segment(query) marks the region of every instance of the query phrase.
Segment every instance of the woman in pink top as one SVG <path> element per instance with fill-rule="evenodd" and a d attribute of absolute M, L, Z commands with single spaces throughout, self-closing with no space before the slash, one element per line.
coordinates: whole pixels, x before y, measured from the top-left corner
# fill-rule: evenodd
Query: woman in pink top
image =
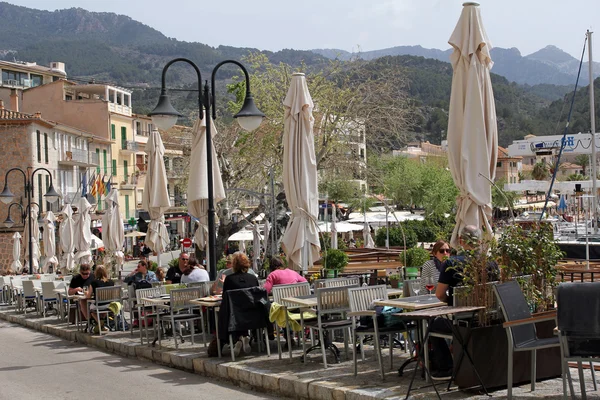
<path fill-rule="evenodd" d="M 264 285 L 264 287 L 269 294 L 273 286 L 278 285 L 299 283 L 302 282 L 306 282 L 306 279 L 293 270 L 287 268 L 279 256 L 273 256 L 270 262 L 271 272 L 268 276 Z"/>

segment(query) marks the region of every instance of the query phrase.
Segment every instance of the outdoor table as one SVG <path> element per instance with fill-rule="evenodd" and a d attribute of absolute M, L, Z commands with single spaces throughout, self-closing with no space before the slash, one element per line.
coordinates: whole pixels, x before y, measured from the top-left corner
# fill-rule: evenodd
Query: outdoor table
<path fill-rule="evenodd" d="M 221 346 L 219 337 L 218 318 L 220 308 L 222 301 L 222 297 L 208 296 L 195 300 L 191 300 L 190 303 L 201 306 L 200 311 L 203 314 L 202 307 L 210 308 L 214 309 L 213 310 L 215 321 L 215 330 L 217 341 L 218 357 L 221 358 Z M 205 346 L 206 348 L 206 336 L 205 331 L 203 326 L 203 337 Z M 207 315 L 207 328 L 210 332 L 210 321 Z M 230 350 L 233 351 L 233 349 Z"/>
<path fill-rule="evenodd" d="M 287 302 L 292 303 L 298 306 L 298 308 L 302 307 L 303 308 L 313 308 L 317 307 L 317 297 L 315 293 L 310 295 L 284 298 L 282 300 Z M 402 289 L 387 289 L 388 296 L 397 296 L 402 295 Z M 388 301 L 397 301 L 391 299 Z M 396 307 L 395 302 L 393 307 Z M 445 305 L 445 302 L 440 304 Z M 289 310 L 292 307 L 288 307 Z M 425 295 L 421 297 L 426 297 Z"/>
<path fill-rule="evenodd" d="M 437 307 L 447 306 L 447 304 L 438 300 L 435 296 L 424 295 L 420 296 L 414 296 L 397 299 L 392 299 L 376 301 L 375 305 L 380 306 L 384 306 L 400 308 L 411 311 L 422 310 Z M 418 362 L 418 357 L 415 353 L 415 356 L 410 358 L 403 363 L 398 370 L 398 374 L 402 375 L 404 369 L 412 362 Z M 424 356 L 426 365 L 429 366 L 429 352 L 426 348 Z M 426 328 L 426 321 L 423 319 L 421 328 L 424 332 Z"/>
<path fill-rule="evenodd" d="M 152 314 L 158 314 L 157 308 L 161 307 L 162 308 L 166 307 L 170 302 L 170 295 L 163 294 L 163 295 L 156 297 L 146 297 L 142 298 L 143 301 L 152 304 Z M 155 334 L 155 338 L 152 343 L 152 346 L 155 346 L 156 342 L 158 339 Z M 147 325 L 144 329 L 148 329 Z M 161 329 L 160 325 L 157 329 Z M 174 332 L 174 327 L 173 330 Z"/>
<path fill-rule="evenodd" d="M 459 307 L 445 306 L 429 309 L 425 309 L 404 313 L 398 313 L 394 315 L 406 320 L 426 322 L 428 326 L 423 335 L 422 324 L 417 323 L 417 339 L 420 343 L 420 348 L 424 350 L 428 342 L 431 331 L 431 321 L 438 317 L 447 319 L 452 330 L 453 337 L 460 343 L 462 351 L 454 367 L 452 376 L 448 384 L 448 390 L 458 371 L 465 354 L 469 361 L 485 393 L 489 395 L 467 349 L 469 337 L 464 341 L 457 326 L 452 321 L 453 318 L 457 318 L 462 314 L 470 314 L 471 321 L 477 312 L 486 308 L 482 306 L 461 306 Z M 414 370 L 405 399 L 409 398 L 417 371 L 420 364 L 419 361 Z M 430 373 L 425 360 L 421 358 L 421 351 L 417 351 L 418 360 L 423 362 L 423 367 L 427 377 Z M 431 383 L 439 399 L 441 399 L 440 395 L 434 382 Z M 423 351 L 424 355 L 427 352 Z"/>
<path fill-rule="evenodd" d="M 68 295 L 68 289 L 64 288 L 60 288 L 62 289 L 55 289 L 53 292 L 57 294 L 59 301 L 59 310 L 61 319 L 64 320 L 67 315 L 63 315 L 62 311 L 63 309 L 63 303 L 65 299 L 69 302 L 74 299 L 75 295 Z"/>

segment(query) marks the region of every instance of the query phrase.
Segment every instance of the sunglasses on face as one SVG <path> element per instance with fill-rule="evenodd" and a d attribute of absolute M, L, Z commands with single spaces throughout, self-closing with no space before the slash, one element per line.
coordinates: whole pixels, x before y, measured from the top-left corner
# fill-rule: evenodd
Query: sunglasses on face
<path fill-rule="evenodd" d="M 440 248 L 439 253 L 450 254 L 450 249 L 441 249 Z"/>

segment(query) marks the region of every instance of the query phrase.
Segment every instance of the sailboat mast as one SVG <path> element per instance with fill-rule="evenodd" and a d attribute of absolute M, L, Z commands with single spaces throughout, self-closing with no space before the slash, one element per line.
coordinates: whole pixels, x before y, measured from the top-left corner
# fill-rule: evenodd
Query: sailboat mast
<path fill-rule="evenodd" d="M 589 97 L 590 111 L 591 133 L 592 143 L 591 147 L 592 151 L 591 173 L 592 177 L 592 199 L 593 215 L 594 219 L 593 224 L 594 230 L 594 234 L 598 234 L 598 208 L 597 199 L 598 195 L 597 180 L 597 166 L 596 147 L 595 124 L 594 84 L 592 49 L 592 32 L 587 29 L 588 43 L 589 69 Z"/>

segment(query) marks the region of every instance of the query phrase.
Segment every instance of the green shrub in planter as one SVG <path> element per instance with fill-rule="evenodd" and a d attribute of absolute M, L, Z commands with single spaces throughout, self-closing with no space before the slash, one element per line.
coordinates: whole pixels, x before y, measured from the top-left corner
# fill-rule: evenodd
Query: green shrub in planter
<path fill-rule="evenodd" d="M 158 264 L 157 263 L 153 261 L 149 261 L 149 265 L 148 270 L 155 272 L 156 272 L 157 268 L 158 268 Z"/>
<path fill-rule="evenodd" d="M 390 246 L 404 246 L 404 242 L 402 232 L 403 228 L 406 241 L 406 248 L 414 247 L 417 243 L 418 239 L 416 233 L 410 227 L 403 223 L 402 224 L 402 230 L 399 226 L 391 226 L 389 229 L 389 236 Z M 374 239 L 377 247 L 385 247 L 385 243 L 387 235 L 387 229 L 383 227 L 378 229 Z"/>
<path fill-rule="evenodd" d="M 169 268 L 174 267 L 179 265 L 179 259 L 177 258 L 173 258 L 170 262 L 169 260 L 168 266 Z"/>
<path fill-rule="evenodd" d="M 430 252 L 420 247 L 414 247 L 405 251 L 406 255 L 406 267 L 421 267 L 424 263 L 430 259 Z M 403 262 L 404 260 L 404 254 L 400 254 L 399 260 Z"/>
<path fill-rule="evenodd" d="M 327 269 L 342 271 L 349 262 L 349 257 L 344 251 L 336 249 L 328 249 L 326 253 L 323 265 Z"/>

